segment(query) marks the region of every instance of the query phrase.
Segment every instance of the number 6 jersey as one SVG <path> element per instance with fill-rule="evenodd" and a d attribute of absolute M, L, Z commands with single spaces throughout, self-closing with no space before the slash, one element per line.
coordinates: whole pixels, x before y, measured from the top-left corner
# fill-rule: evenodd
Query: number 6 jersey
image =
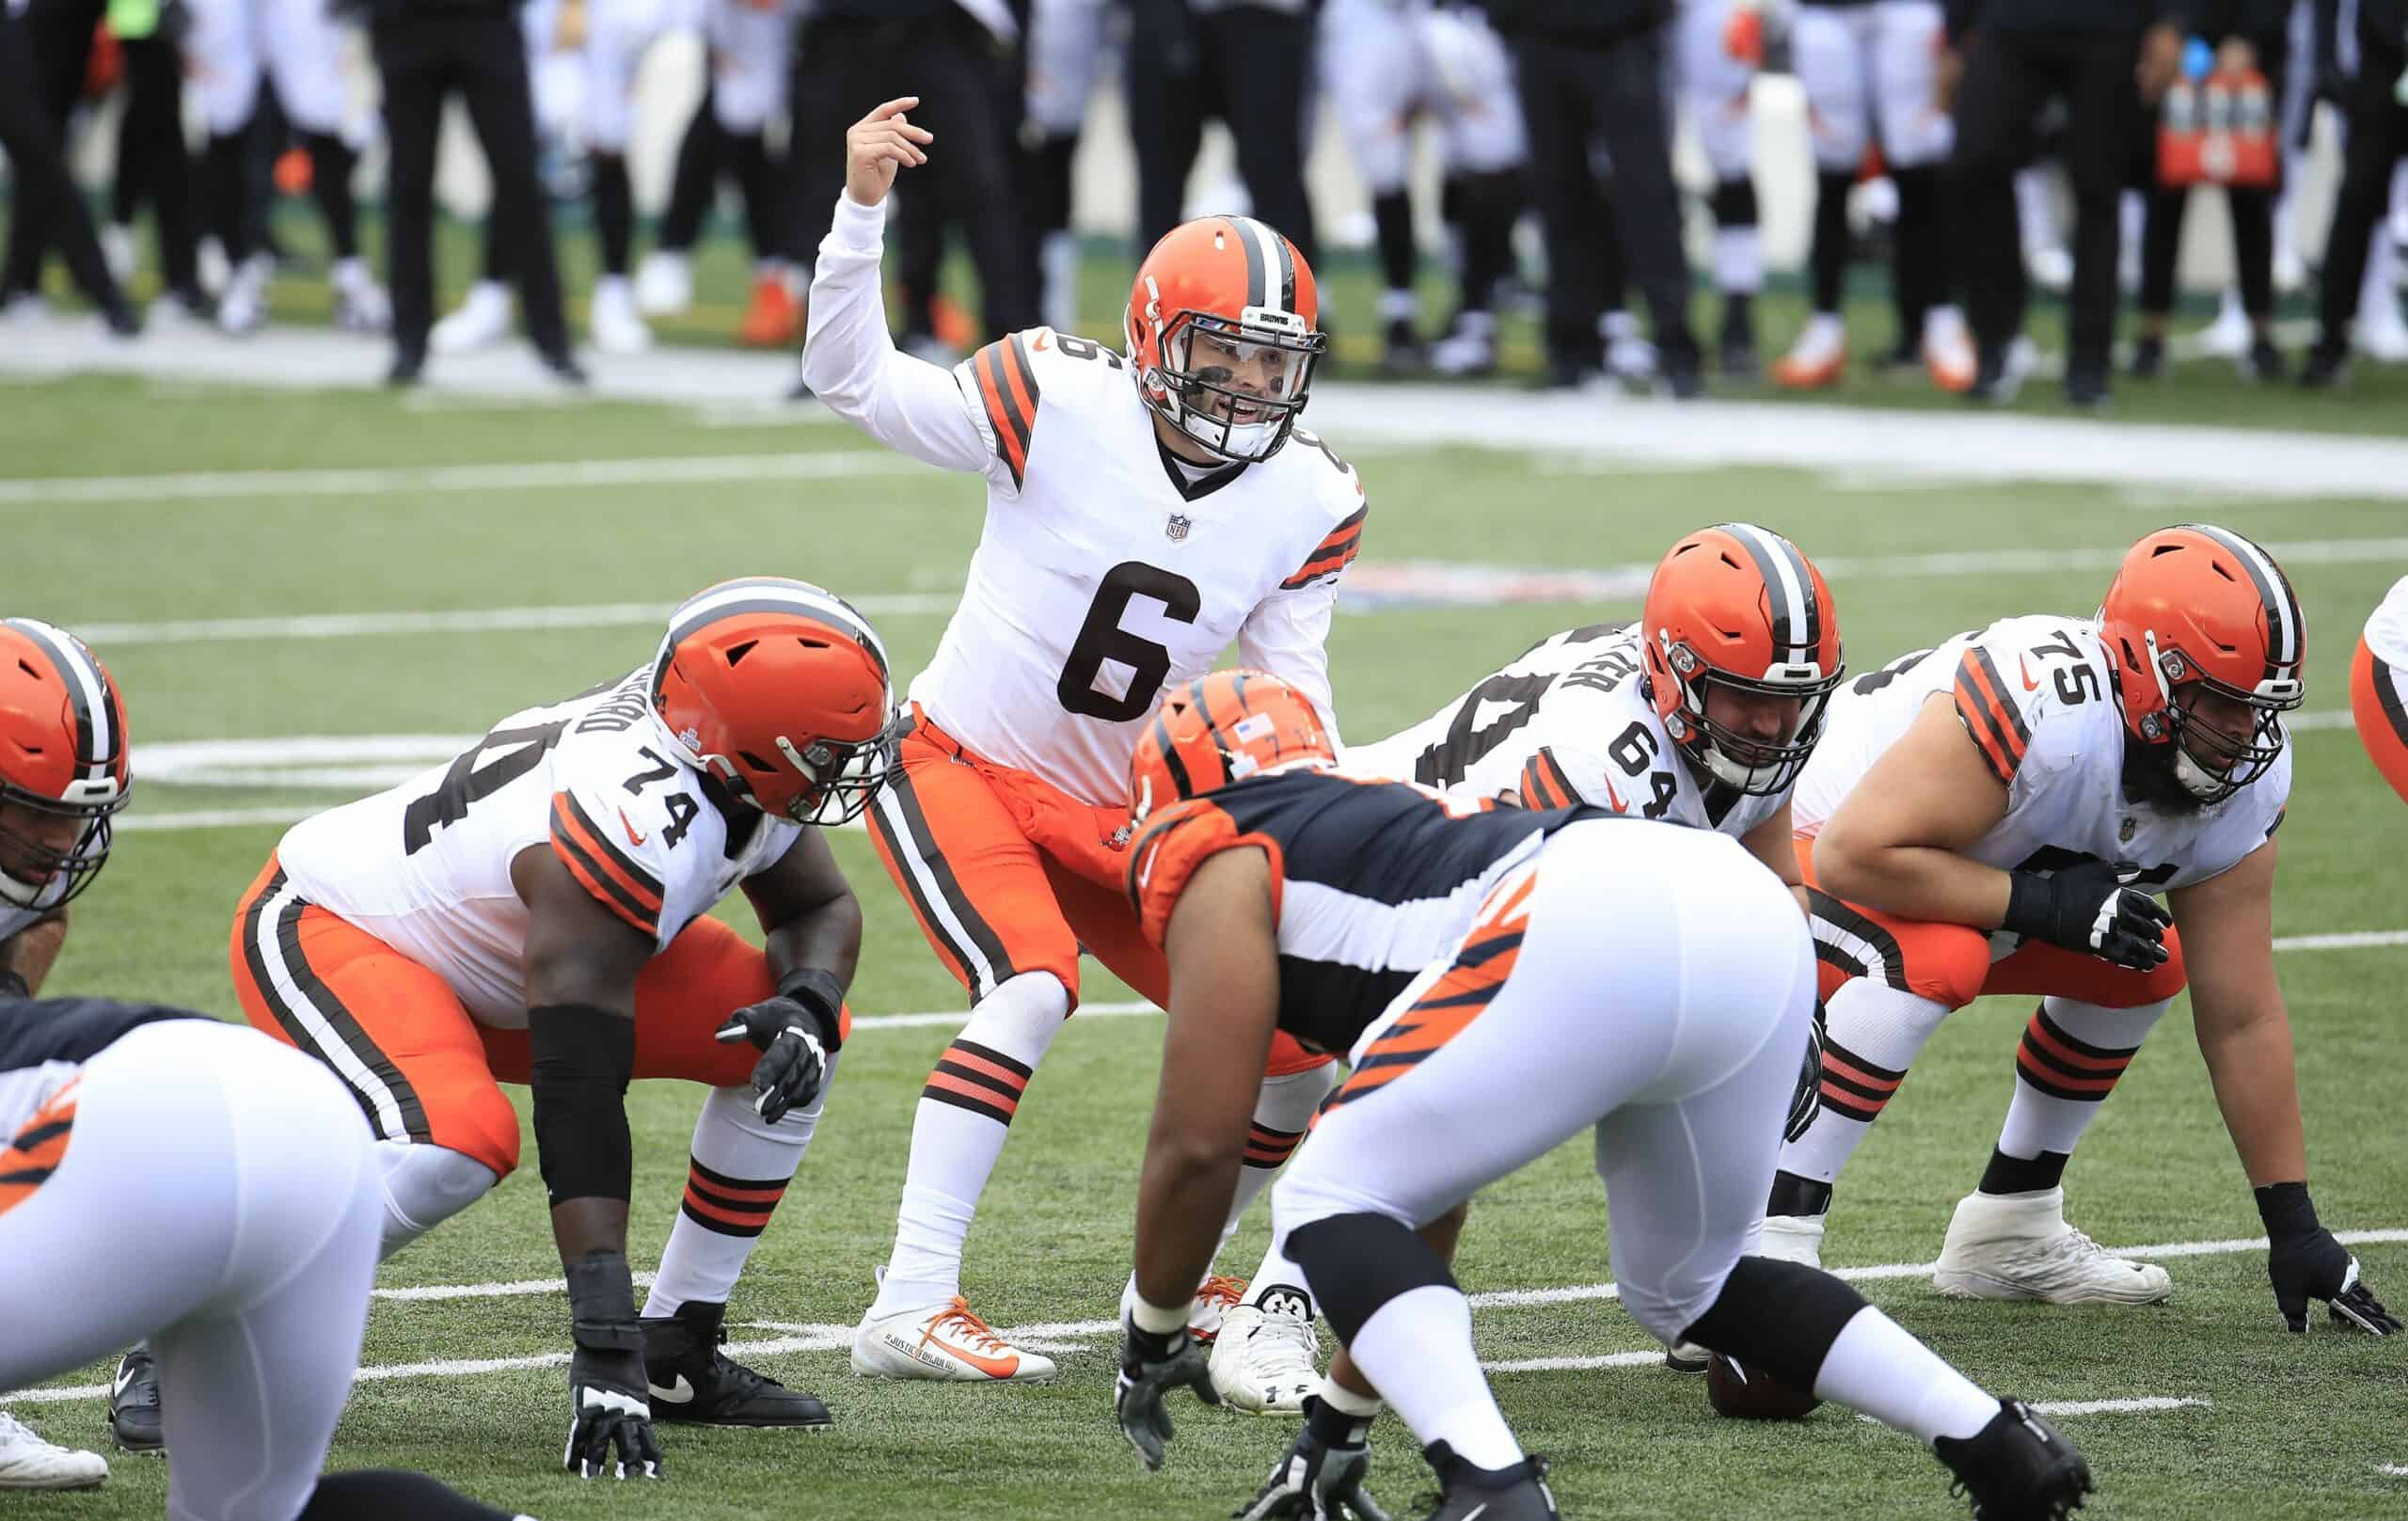
<path fill-rule="evenodd" d="M 1700 776 L 1677 753 L 1641 688 L 1640 638 L 1636 626 L 1600 624 L 1552 635 L 1423 721 L 1387 739 L 1342 753 L 1348 771 L 1418 782 L 1467 799 L 1492 799 L 1513 790 L 1529 809 L 1581 805 L 1744 836 L 1777 813 L 1789 795 L 1753 796 Z"/>
<path fill-rule="evenodd" d="M 983 473 L 988 483 L 986 520 L 960 603 L 930 664 L 908 693 L 952 737 L 985 759 L 1031 773 L 1092 805 L 1125 803 L 1131 754 L 1164 688 L 1209 673 L 1234 641 L 1241 663 L 1280 675 L 1306 693 L 1336 734 L 1324 646 L 1339 575 L 1355 555 L 1367 510 L 1358 475 L 1301 428 L 1279 452 L 1259 464 L 1206 468 L 1182 462 L 1164 449 L 1123 356 L 1094 342 L 1037 327 L 990 343 L 950 372 L 894 350 L 878 293 L 882 212 L 842 198 L 813 283 L 803 377 L 824 403 L 878 440 L 934 465 Z"/>
<path fill-rule="evenodd" d="M 567 701 L 515 713 L 454 761 L 383 793 L 318 815 L 292 828 L 277 848 L 279 863 L 302 897 L 377 938 L 442 976 L 477 1021 L 501 1029 L 525 1026 L 522 959 L 529 913 L 511 879 L 511 863 L 527 848 L 547 844 L 594 899 L 662 948 L 741 880 L 777 863 L 803 828 L 740 803 L 715 804 L 702 773 L 675 759 L 661 742 L 648 698 L 651 665 Z"/>

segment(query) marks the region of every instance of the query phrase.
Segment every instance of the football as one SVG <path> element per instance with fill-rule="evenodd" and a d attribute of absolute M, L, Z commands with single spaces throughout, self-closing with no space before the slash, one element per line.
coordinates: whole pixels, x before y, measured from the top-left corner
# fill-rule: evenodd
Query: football
<path fill-rule="evenodd" d="M 1818 1407 L 1822 1401 L 1811 1393 L 1798 1391 L 1760 1371 L 1751 1370 L 1719 1352 L 1709 1361 L 1706 1383 L 1710 1400 L 1716 1412 L 1730 1418 L 1768 1420 L 1802 1418 Z"/>

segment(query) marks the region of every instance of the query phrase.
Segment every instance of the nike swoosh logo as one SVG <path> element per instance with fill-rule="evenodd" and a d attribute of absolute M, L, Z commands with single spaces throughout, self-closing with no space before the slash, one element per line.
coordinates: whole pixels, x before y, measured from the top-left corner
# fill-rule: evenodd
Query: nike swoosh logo
<path fill-rule="evenodd" d="M 1020 1359 L 1017 1354 L 1002 1357 L 986 1355 L 962 1347 L 938 1342 L 936 1346 L 942 1354 L 958 1359 L 988 1376 L 1000 1380 L 1010 1379 L 1020 1367 Z M 920 1349 L 905 1344 L 915 1356 L 921 1356 Z"/>
<path fill-rule="evenodd" d="M 627 836 L 633 846 L 640 848 L 645 844 L 647 836 L 638 832 L 623 809 L 619 809 L 619 815 Z"/>
<path fill-rule="evenodd" d="M 1604 781 L 1612 811 L 1618 814 L 1626 813 L 1626 805 L 1617 792 L 1608 777 Z"/>
<path fill-rule="evenodd" d="M 2027 691 L 2036 690 L 2038 684 L 2030 673 L 2027 657 L 2019 655 L 2022 685 Z"/>
<path fill-rule="evenodd" d="M 1049 329 L 1039 329 L 1029 344 L 1031 351 L 1045 352 L 1051 344 L 1052 334 Z"/>
<path fill-rule="evenodd" d="M 119 1395 L 135 1380 L 136 1374 L 132 1369 L 121 1369 L 115 1382 L 113 1391 L 113 1397 Z"/>
<path fill-rule="evenodd" d="M 679 1373 L 672 1386 L 664 1386 L 647 1380 L 651 1396 L 654 1400 L 673 1404 L 684 1404 L 691 1402 L 696 1398 L 696 1392 L 685 1375 Z"/>

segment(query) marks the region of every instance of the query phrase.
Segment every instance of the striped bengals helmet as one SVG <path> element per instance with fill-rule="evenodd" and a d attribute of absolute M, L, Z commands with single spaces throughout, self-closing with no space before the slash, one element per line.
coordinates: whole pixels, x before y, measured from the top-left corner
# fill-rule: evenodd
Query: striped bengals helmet
<path fill-rule="evenodd" d="M 82 642 L 45 622 L 18 618 L 0 620 L 0 805 L 84 820 L 75 842 L 62 848 L 31 838 L 0 819 L 0 900 L 24 907 L 50 907 L 69 901 L 89 885 L 110 853 L 114 816 L 127 804 L 132 786 L 122 699 L 107 670 Z"/>
<path fill-rule="evenodd" d="M 2100 636 L 2116 672 L 2128 734 L 2147 747 L 2171 746 L 2172 771 L 2186 791 L 2203 801 L 2220 801 L 2264 774 L 2279 756 L 2287 738 L 2279 716 L 2304 702 L 2305 628 L 2299 603 L 2284 573 L 2266 551 L 2242 535 L 2218 527 L 2197 524 L 2165 528 L 2142 539 L 2128 551 L 2099 611 Z M 2244 739 L 2191 719 L 2190 703 L 2202 689 L 2248 705 L 2256 713 L 2252 731 Z"/>
<path fill-rule="evenodd" d="M 792 578 L 756 578 L 721 582 L 690 597 L 674 611 L 654 664 L 650 700 L 669 744 L 680 757 L 721 782 L 736 796 L 774 816 L 822 827 L 849 821 L 864 811 L 894 766 L 893 704 L 887 658 L 877 634 L 848 604 L 817 587 Z"/>
<path fill-rule="evenodd" d="M 1149 409 L 1212 454 L 1232 462 L 1264 461 L 1284 446 L 1306 403 L 1316 361 L 1327 349 L 1327 337 L 1317 328 L 1318 294 L 1314 275 L 1291 241 L 1252 217 L 1215 215 L 1184 222 L 1162 237 L 1140 265 L 1124 315 L 1124 339 L 1143 401 Z"/>
<path fill-rule="evenodd" d="M 1171 691 L 1142 736 L 1132 760 L 1132 825 L 1141 827 L 1152 812 L 1275 768 L 1296 763 L 1335 764 L 1335 748 L 1313 704 L 1287 681 L 1259 671 L 1234 670 L 1210 673 Z"/>
<path fill-rule="evenodd" d="M 1692 532 L 1674 546 L 1652 575 L 1641 619 L 1648 695 L 1672 740 L 1711 776 L 1748 794 L 1775 795 L 1792 786 L 1820 737 L 1830 696 L 1846 673 L 1835 606 L 1822 574 L 1784 537 L 1749 523 L 1727 523 Z M 1707 716 L 1706 689 L 1719 682 L 1742 692 L 1799 700 L 1798 717 L 1785 738 L 1769 739 L 1731 729 Z"/>

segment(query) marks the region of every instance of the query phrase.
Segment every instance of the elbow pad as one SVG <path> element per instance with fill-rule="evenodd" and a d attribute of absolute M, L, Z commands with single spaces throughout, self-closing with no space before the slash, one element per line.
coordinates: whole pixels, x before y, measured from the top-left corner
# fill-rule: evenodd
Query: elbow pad
<path fill-rule="evenodd" d="M 557 1005 L 530 1008 L 531 1085 L 541 1173 L 552 1206 L 583 1196 L 627 1200 L 631 1191 L 631 1137 L 623 1101 L 634 1067 L 635 1035 L 633 1020 L 592 1005 Z"/>

